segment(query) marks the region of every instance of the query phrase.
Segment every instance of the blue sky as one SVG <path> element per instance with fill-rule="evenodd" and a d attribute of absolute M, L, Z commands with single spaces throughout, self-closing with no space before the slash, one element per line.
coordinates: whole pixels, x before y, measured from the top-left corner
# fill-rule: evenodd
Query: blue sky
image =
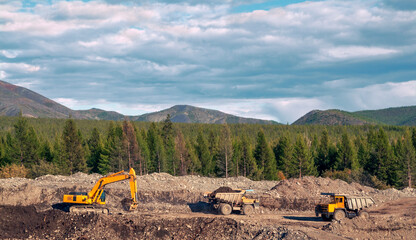
<path fill-rule="evenodd" d="M 416 105 L 416 0 L 291 1 L 285 0 L 264 1 L 260 0 L 225 0 L 199 1 L 195 0 L 99 1 L 0 1 L 0 79 L 29 88 L 45 96 L 74 109 L 86 109 L 94 107 L 134 115 L 161 110 L 177 104 L 185 104 L 214 109 L 241 116 L 274 120 L 289 124 L 313 109 L 340 109 L 351 111 L 410 105 Z"/>

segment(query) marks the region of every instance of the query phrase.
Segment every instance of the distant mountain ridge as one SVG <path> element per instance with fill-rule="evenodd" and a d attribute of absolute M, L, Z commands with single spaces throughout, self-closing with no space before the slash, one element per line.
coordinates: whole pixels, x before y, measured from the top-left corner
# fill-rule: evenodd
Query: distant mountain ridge
<path fill-rule="evenodd" d="M 277 122 L 266 120 L 240 117 L 225 113 L 215 110 L 200 108 L 188 105 L 177 105 L 167 109 L 157 112 L 149 113 L 137 116 L 128 116 L 112 111 L 107 111 L 94 108 L 87 110 L 73 110 L 62 105 L 35 92 L 28 89 L 11 84 L 0 80 L 0 116 L 17 116 L 21 111 L 24 116 L 32 117 L 51 118 L 67 118 L 71 115 L 75 119 L 115 120 L 122 120 L 127 117 L 133 121 L 148 121 L 159 122 L 164 120 L 169 113 L 173 122 L 194 123 L 244 123 L 267 124 L 276 124 Z"/>
<path fill-rule="evenodd" d="M 409 126 L 416 126 L 416 106 L 407 106 L 405 107 L 398 107 L 375 110 L 370 110 L 350 112 L 333 109 L 329 110 L 314 110 L 306 114 L 294 122 L 293 125 L 353 125 L 376 124 L 386 125 Z"/>
<path fill-rule="evenodd" d="M 134 119 L 136 121 L 145 121 L 158 122 L 162 121 L 166 118 L 167 114 L 170 114 L 172 122 L 193 123 L 214 123 L 218 124 L 225 123 L 239 123 L 262 124 L 273 124 L 278 123 L 273 121 L 256 119 L 252 118 L 244 118 L 225 113 L 215 110 L 200 108 L 188 105 L 177 105 L 167 109 L 157 112 L 152 113 L 144 114 Z"/>

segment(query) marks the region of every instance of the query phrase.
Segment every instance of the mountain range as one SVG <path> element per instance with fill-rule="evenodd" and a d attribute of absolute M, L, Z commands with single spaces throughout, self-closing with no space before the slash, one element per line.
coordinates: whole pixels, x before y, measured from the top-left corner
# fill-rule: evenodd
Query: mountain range
<path fill-rule="evenodd" d="M 172 107 L 161 111 L 135 116 L 128 116 L 112 111 L 107 111 L 94 108 L 87 110 L 73 110 L 39 94 L 26 88 L 14 85 L 0 80 L 0 116 L 17 116 L 21 111 L 24 116 L 30 117 L 49 118 L 67 118 L 71 116 L 76 119 L 113 120 L 117 121 L 125 119 L 127 117 L 133 121 L 146 121 L 159 122 L 164 120 L 169 113 L 173 122 L 192 123 L 241 123 L 264 124 L 279 124 L 274 121 L 240 117 L 214 110 L 196 107 L 188 105 L 176 105 Z M 388 108 L 379 110 L 371 110 L 351 112 L 336 109 L 324 110 L 314 110 L 306 114 L 294 122 L 293 125 L 358 125 L 375 124 L 405 126 L 416 126 L 416 106 L 409 106 L 405 107 Z"/>
<path fill-rule="evenodd" d="M 103 110 L 94 108 L 87 110 L 73 110 L 62 105 L 37 93 L 26 88 L 14 85 L 0 80 L 0 116 L 17 116 L 21 111 L 24 116 L 30 117 L 49 118 L 67 118 L 70 116 L 75 119 L 115 120 L 122 120 L 127 117 L 133 121 L 148 121 L 159 122 L 164 120 L 169 113 L 173 122 L 194 123 L 240 123 L 263 124 L 274 124 L 278 123 L 274 121 L 240 117 L 214 110 L 196 107 L 188 105 L 176 105 L 170 108 L 161 111 L 135 116 L 126 116 L 116 112 Z"/>

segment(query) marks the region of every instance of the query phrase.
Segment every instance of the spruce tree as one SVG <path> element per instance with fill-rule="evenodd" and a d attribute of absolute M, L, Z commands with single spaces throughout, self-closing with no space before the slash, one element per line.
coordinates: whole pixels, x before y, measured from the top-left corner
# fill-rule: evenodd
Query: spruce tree
<path fill-rule="evenodd" d="M 167 165 L 164 146 L 162 137 L 160 136 L 159 131 L 155 123 L 153 122 L 150 127 L 147 134 L 147 140 L 151 157 L 152 161 L 152 170 L 158 172 L 163 172 L 167 171 Z"/>
<path fill-rule="evenodd" d="M 242 169 L 243 176 L 258 180 L 260 179 L 261 175 L 257 167 L 256 160 L 253 155 L 252 148 L 248 139 L 246 135 L 243 135 L 242 139 L 241 140 L 241 159 L 240 161 L 243 166 Z"/>
<path fill-rule="evenodd" d="M 193 145 L 189 144 L 189 141 L 188 141 L 186 146 L 187 150 L 188 148 L 190 161 L 189 170 L 190 174 L 193 175 L 199 173 L 201 173 L 202 166 L 200 161 L 198 157 L 195 148 L 194 149 Z"/>
<path fill-rule="evenodd" d="M 101 174 L 105 175 L 111 170 L 110 157 L 111 155 L 109 151 L 106 146 L 103 145 L 101 149 L 100 150 L 100 155 L 98 159 L 97 168 L 97 172 Z"/>
<path fill-rule="evenodd" d="M 258 131 L 257 139 L 257 143 L 254 152 L 254 157 L 256 160 L 257 165 L 262 173 L 263 171 L 262 178 L 263 179 L 272 180 L 276 180 L 277 178 L 277 172 L 276 161 L 274 157 L 274 155 L 267 141 L 266 140 L 263 130 Z"/>
<path fill-rule="evenodd" d="M 200 163 L 201 163 L 201 170 L 202 174 L 206 176 L 210 176 L 213 174 L 213 170 L 212 157 L 211 157 L 207 143 L 202 133 L 203 132 L 199 132 L 197 138 L 195 147 L 195 151 Z"/>
<path fill-rule="evenodd" d="M 189 154 L 184 137 L 181 131 L 177 129 L 177 132 L 175 140 L 175 155 L 176 155 L 175 159 L 178 159 L 179 166 L 176 166 L 176 164 L 173 165 L 173 171 L 175 175 L 176 173 L 176 169 L 178 169 L 180 175 L 186 175 L 188 171 L 190 162 L 190 158 Z"/>
<path fill-rule="evenodd" d="M 175 158 L 175 132 L 176 132 L 172 123 L 170 114 L 168 114 L 162 124 L 161 136 L 163 140 L 166 162 L 166 171 L 176 176 L 176 172 L 178 168 L 178 165 L 177 158 Z"/>
<path fill-rule="evenodd" d="M 138 145 L 135 132 L 133 125 L 130 121 L 124 120 L 123 123 L 123 148 L 125 152 L 125 156 L 127 157 L 126 162 L 128 162 L 128 168 L 134 168 L 136 163 L 138 159 Z"/>
<path fill-rule="evenodd" d="M 286 163 L 291 161 L 292 155 L 292 148 L 290 140 L 288 136 L 288 133 L 285 133 L 284 135 L 279 138 L 279 140 L 276 145 L 273 149 L 275 156 L 277 167 L 277 169 L 281 171 L 286 172 L 286 168 L 287 164 Z"/>
<path fill-rule="evenodd" d="M 138 164 L 139 168 L 138 171 L 139 175 L 146 174 L 148 173 L 148 167 L 150 164 L 150 154 L 148 146 L 147 141 L 145 141 L 146 135 L 143 129 L 142 130 L 140 133 L 136 133 L 137 142 L 138 146 Z"/>
<path fill-rule="evenodd" d="M 96 173 L 99 172 L 98 165 L 100 161 L 100 159 L 102 155 L 103 147 L 99 131 L 96 127 L 94 127 L 90 138 L 88 141 L 89 151 L 90 149 L 90 154 L 88 158 L 87 164 L 90 169 L 90 172 Z"/>
<path fill-rule="evenodd" d="M 218 176 L 222 176 L 226 178 L 228 178 L 230 171 L 232 168 L 232 160 L 233 148 L 231 136 L 231 132 L 229 127 L 227 124 L 223 124 L 220 141 L 220 149 L 217 160 L 217 174 Z"/>
<path fill-rule="evenodd" d="M 27 119 L 20 115 L 17 122 L 14 126 L 14 129 L 16 141 L 16 148 L 19 154 L 19 159 L 21 163 L 28 167 L 39 162 L 39 158 L 38 154 L 39 148 L 39 142 L 35 131 L 33 127 L 28 125 Z"/>
<path fill-rule="evenodd" d="M 45 161 L 50 163 L 54 161 L 54 156 L 52 148 L 49 141 L 47 140 L 45 140 L 42 144 L 40 148 L 40 153 L 39 155 L 41 159 Z"/>
<path fill-rule="evenodd" d="M 108 150 L 109 154 L 108 156 L 111 169 L 111 171 L 116 172 L 117 172 L 127 168 L 128 163 L 125 162 L 126 157 L 125 156 L 126 152 L 123 149 L 123 131 L 122 127 L 117 124 L 113 123 L 115 122 L 110 122 L 108 128 L 107 139 L 105 147 Z"/>
<path fill-rule="evenodd" d="M 305 142 L 305 138 L 298 134 L 294 147 L 293 152 L 293 160 L 291 168 L 291 175 L 294 176 L 292 173 L 297 172 L 299 179 L 303 176 L 310 175 L 316 175 L 317 173 L 316 166 L 315 168 L 314 162 L 309 152 L 309 150 Z"/>
<path fill-rule="evenodd" d="M 329 169 L 330 164 L 330 160 L 329 153 L 330 145 L 328 133 L 327 129 L 325 128 L 322 132 L 318 147 L 316 159 L 315 157 L 315 164 L 317 168 L 319 175 L 322 175 L 325 171 Z"/>
<path fill-rule="evenodd" d="M 345 130 L 343 134 L 342 133 L 341 141 L 338 145 L 337 158 L 337 168 L 338 170 L 351 169 L 355 170 L 359 168 L 358 161 L 356 157 L 356 154 L 352 143 L 349 138 L 348 134 Z"/>
<path fill-rule="evenodd" d="M 380 128 L 376 136 L 372 151 L 370 153 L 370 163 L 374 165 L 372 169 L 377 177 L 379 179 L 390 185 L 394 185 L 393 181 L 396 177 L 395 168 L 391 148 L 386 134 L 382 128 Z"/>
<path fill-rule="evenodd" d="M 73 119 L 68 119 L 65 124 L 62 135 L 62 154 L 63 160 L 69 168 L 68 169 L 71 174 L 78 171 L 82 172 L 86 172 L 87 166 L 83 149 L 82 144 L 82 137 L 80 133 L 77 129 L 76 125 Z"/>
<path fill-rule="evenodd" d="M 402 141 L 403 143 L 403 147 L 402 162 L 401 167 L 402 165 L 402 179 L 404 180 L 405 186 L 409 187 L 410 188 L 414 186 L 414 182 L 416 175 L 416 155 L 412 140 L 413 134 L 411 136 L 410 132 L 406 131 L 404 137 Z"/>

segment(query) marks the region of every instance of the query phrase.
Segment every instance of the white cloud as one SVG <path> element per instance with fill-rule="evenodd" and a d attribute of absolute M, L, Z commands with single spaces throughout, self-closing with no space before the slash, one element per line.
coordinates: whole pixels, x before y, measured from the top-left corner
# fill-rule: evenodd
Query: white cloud
<path fill-rule="evenodd" d="M 6 50 L 1 50 L 0 52 L 7 58 L 11 58 L 11 59 L 15 58 L 19 55 L 20 51 Z"/>
<path fill-rule="evenodd" d="M 361 58 L 374 57 L 393 54 L 398 52 L 397 50 L 377 47 L 354 46 L 342 46 L 326 49 L 321 50 L 318 59 L 327 61 L 338 60 L 354 59 Z"/>
<path fill-rule="evenodd" d="M 7 75 L 5 71 L 0 70 L 0 79 L 5 80 L 7 77 Z"/>
<path fill-rule="evenodd" d="M 349 93 L 351 100 L 357 104 L 359 109 L 378 109 L 382 108 L 403 106 L 416 105 L 416 80 L 411 81 L 397 83 L 389 82 L 381 84 L 376 84 L 353 90 Z"/>
<path fill-rule="evenodd" d="M 125 4 L 114 1 L 52 1 L 52 5 L 40 0 L 36 6 L 23 9 L 20 3 L 5 3 L 0 10 L 0 76 L 14 82 L 37 82 L 47 97 L 56 98 L 74 108 L 98 107 L 108 110 L 118 110 L 129 114 L 158 110 L 180 103 L 216 109 L 247 117 L 272 119 L 284 122 L 291 122 L 310 110 L 317 108 L 340 108 L 350 110 L 370 109 L 390 102 L 381 100 L 371 100 L 382 97 L 375 91 L 392 97 L 393 104 L 413 104 L 412 85 L 393 83 L 415 78 L 414 63 L 416 59 L 416 15 L 414 11 L 398 11 L 375 0 L 368 1 L 360 0 L 344 1 L 338 0 L 305 2 L 267 10 L 260 10 L 243 13 L 233 13 L 232 7 L 242 3 L 218 1 L 204 3 L 193 1 L 153 1 L 137 4 L 133 2 Z"/>
<path fill-rule="evenodd" d="M 27 73 L 35 72 L 39 71 L 41 69 L 40 66 L 33 65 L 24 63 L 0 63 L 0 69 L 3 69 L 18 72 L 29 72 Z"/>

